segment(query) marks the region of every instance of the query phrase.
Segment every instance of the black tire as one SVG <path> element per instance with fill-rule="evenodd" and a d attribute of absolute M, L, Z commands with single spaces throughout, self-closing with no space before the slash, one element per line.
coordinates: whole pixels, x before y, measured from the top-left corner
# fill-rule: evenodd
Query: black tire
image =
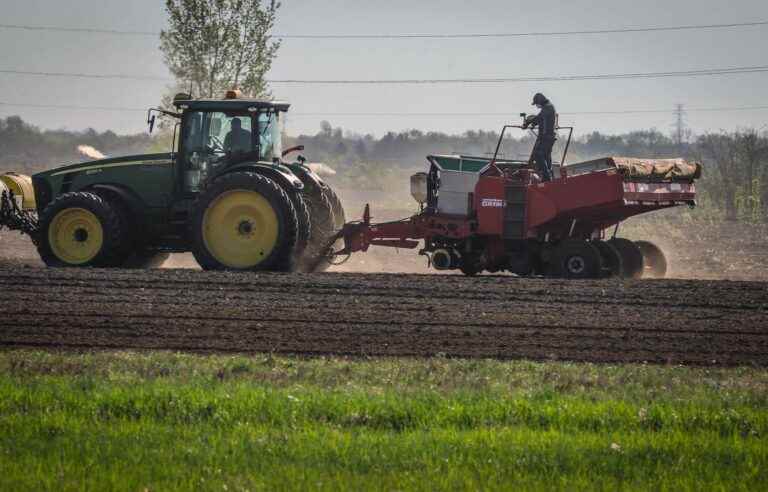
<path fill-rule="evenodd" d="M 600 253 L 603 261 L 604 272 L 605 276 L 614 277 L 621 277 L 623 270 L 623 263 L 621 255 L 614 245 L 608 242 L 602 241 L 596 241 L 592 243 L 596 246 Z"/>
<path fill-rule="evenodd" d="M 39 243 L 37 248 L 41 258 L 46 265 L 53 267 L 112 267 L 117 266 L 122 262 L 124 250 L 123 224 L 117 211 L 107 202 L 96 194 L 88 192 L 72 192 L 63 194 L 54 199 L 41 213 Z M 51 244 L 50 229 L 55 220 L 64 212 L 71 212 L 79 209 L 85 210 L 96 217 L 101 238 L 101 245 L 95 245 L 96 251 L 94 255 L 85 261 L 80 262 L 58 256 L 56 252 L 57 247 Z M 95 236 L 82 227 L 74 226 L 74 233 L 73 240 L 87 245 Z"/>
<path fill-rule="evenodd" d="M 294 266 L 294 259 L 299 238 L 299 221 L 293 202 L 286 192 L 274 181 L 264 176 L 250 172 L 236 172 L 222 176 L 208 186 L 200 195 L 193 208 L 191 224 L 192 252 L 199 265 L 206 270 L 281 271 L 291 271 Z M 253 192 L 261 196 L 268 204 L 274 214 L 276 221 L 275 240 L 268 253 L 262 252 L 263 257 L 256 263 L 243 266 L 228 265 L 216 258 L 206 245 L 204 226 L 206 213 L 213 204 L 226 193 L 240 191 Z M 249 225 L 246 234 L 252 233 Z"/>
<path fill-rule="evenodd" d="M 643 278 L 665 278 L 668 266 L 667 261 L 664 254 L 658 246 L 648 241 L 635 241 L 635 244 L 639 249 L 644 259 Z"/>
<path fill-rule="evenodd" d="M 312 233 L 313 221 L 307 201 L 302 193 L 292 192 L 290 196 L 295 209 L 298 221 L 298 226 L 296 252 L 296 257 L 295 262 L 299 261 L 299 259 L 309 245 L 312 238 Z"/>
<path fill-rule="evenodd" d="M 553 253 L 547 272 L 549 276 L 577 279 L 596 278 L 600 276 L 602 272 L 603 266 L 602 258 L 598 249 L 595 245 L 587 241 L 572 239 L 567 239 L 558 244 Z"/>
<path fill-rule="evenodd" d="M 329 188 L 318 188 L 316 191 L 308 196 L 312 220 L 312 232 L 313 242 L 317 242 L 317 239 L 325 240 L 334 233 L 336 228 L 333 207 L 329 198 Z"/>
<path fill-rule="evenodd" d="M 644 261 L 642 253 L 636 244 L 629 240 L 622 238 L 613 238 L 608 242 L 616 248 L 621 256 L 622 260 L 622 278 L 638 279 L 642 277 L 644 266 Z"/>
<path fill-rule="evenodd" d="M 333 211 L 334 217 L 334 229 L 338 231 L 345 225 L 346 221 L 345 212 L 342 203 L 338 196 L 330 186 L 327 189 L 328 198 L 330 202 Z"/>
<path fill-rule="evenodd" d="M 475 276 L 480 273 L 484 270 L 480 254 L 474 253 L 475 254 L 463 255 L 460 261 L 459 270 L 466 276 Z"/>
<path fill-rule="evenodd" d="M 323 251 L 328 245 L 329 241 L 336 231 L 335 226 L 335 218 L 331 201 L 330 202 L 329 188 L 317 187 L 312 191 L 307 196 L 311 211 L 312 231 L 312 239 L 305 253 L 301 266 L 302 270 L 310 272 L 321 272 L 326 270 L 330 267 L 330 263 L 318 258 L 325 252 Z"/>

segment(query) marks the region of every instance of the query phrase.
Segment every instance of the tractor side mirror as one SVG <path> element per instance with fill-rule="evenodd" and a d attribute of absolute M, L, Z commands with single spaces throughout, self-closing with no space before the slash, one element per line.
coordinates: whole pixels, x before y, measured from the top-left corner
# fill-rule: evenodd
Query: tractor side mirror
<path fill-rule="evenodd" d="M 149 134 L 152 134 L 156 119 L 156 115 L 152 115 L 149 119 L 148 121 L 149 127 Z"/>

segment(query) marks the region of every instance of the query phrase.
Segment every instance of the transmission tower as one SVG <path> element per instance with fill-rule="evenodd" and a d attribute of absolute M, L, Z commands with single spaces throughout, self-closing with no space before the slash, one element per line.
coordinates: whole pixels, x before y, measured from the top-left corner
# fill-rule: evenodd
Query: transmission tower
<path fill-rule="evenodd" d="M 682 151 L 682 147 L 686 136 L 686 130 L 685 117 L 686 113 L 683 104 L 676 104 L 674 112 L 675 117 L 674 130 L 674 139 L 679 151 Z"/>

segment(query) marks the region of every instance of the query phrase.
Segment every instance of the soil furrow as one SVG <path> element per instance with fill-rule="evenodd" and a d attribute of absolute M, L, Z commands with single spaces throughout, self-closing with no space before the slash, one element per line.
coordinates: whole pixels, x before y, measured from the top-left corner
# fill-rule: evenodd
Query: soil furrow
<path fill-rule="evenodd" d="M 62 270 L 27 268 L 0 268 L 0 347 L 41 347 L 66 350 L 108 349 L 169 350 L 204 352 L 276 352 L 315 355 L 435 356 L 549 359 L 603 362 L 637 362 L 768 366 L 768 283 L 749 282 L 668 280 L 646 281 L 566 281 L 495 276 L 346 274 L 303 275 L 222 273 L 185 270 Z"/>

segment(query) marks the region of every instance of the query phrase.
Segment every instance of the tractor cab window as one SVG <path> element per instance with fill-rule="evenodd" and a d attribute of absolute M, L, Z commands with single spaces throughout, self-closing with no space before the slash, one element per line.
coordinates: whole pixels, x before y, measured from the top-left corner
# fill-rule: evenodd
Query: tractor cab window
<path fill-rule="evenodd" d="M 198 191 L 204 184 L 210 176 L 214 175 L 217 168 L 224 166 L 231 157 L 254 151 L 257 142 L 252 132 L 252 118 L 250 113 L 196 112 L 187 113 L 185 122 L 183 149 L 184 160 L 187 166 L 185 188 L 189 191 Z"/>
<path fill-rule="evenodd" d="M 198 159 L 204 159 L 210 162 L 220 160 L 228 153 L 246 153 L 254 150 L 254 141 L 250 114 L 246 113 L 242 115 L 217 112 L 192 112 L 187 116 L 185 134 L 184 151 L 187 162 L 192 162 L 194 156 Z"/>
<path fill-rule="evenodd" d="M 281 119 L 278 113 L 259 113 L 258 118 L 260 153 L 260 160 L 265 161 L 272 161 L 273 158 L 280 158 L 282 155 L 282 132 Z"/>

